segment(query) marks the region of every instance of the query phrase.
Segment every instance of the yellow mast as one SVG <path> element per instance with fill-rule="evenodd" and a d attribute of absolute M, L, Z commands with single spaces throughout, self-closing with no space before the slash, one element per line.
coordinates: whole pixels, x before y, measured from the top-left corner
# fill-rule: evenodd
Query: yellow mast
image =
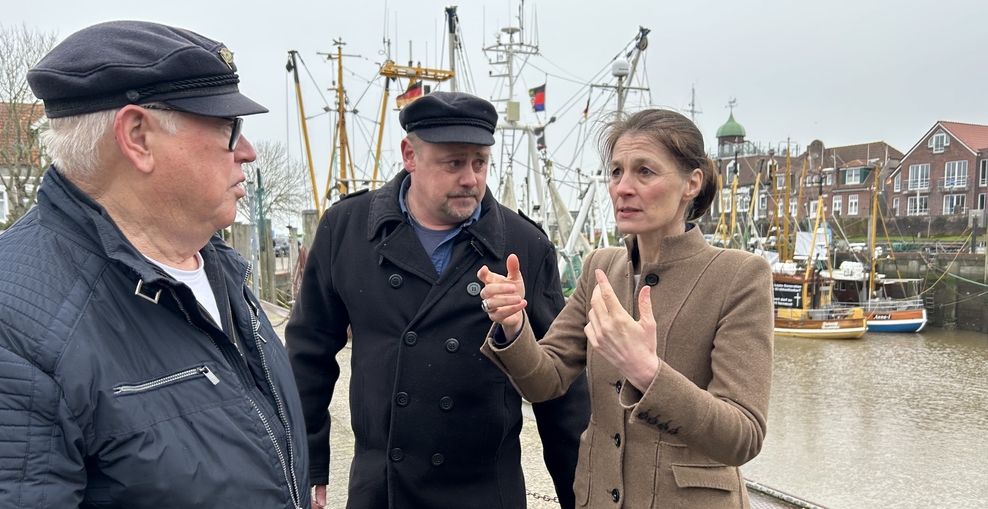
<path fill-rule="evenodd" d="M 385 88 L 379 125 L 378 139 L 376 148 L 372 181 L 372 186 L 376 187 L 379 165 L 381 148 L 386 115 L 388 93 L 388 83 L 399 78 L 407 78 L 409 88 L 419 80 L 426 81 L 444 82 L 454 77 L 454 72 L 449 70 L 425 68 L 411 65 L 405 66 L 396 65 L 393 61 L 387 60 L 380 69 L 379 74 L 385 77 Z"/>
<path fill-rule="evenodd" d="M 730 231 L 730 239 L 733 241 L 736 225 L 737 201 L 736 200 L 739 176 L 738 165 L 735 158 L 734 177 L 731 189 L 731 219 L 729 233 Z M 725 247 L 729 247 L 729 245 L 725 243 Z M 743 249 L 743 245 L 739 247 Z"/>
<path fill-rule="evenodd" d="M 823 198 L 821 193 L 817 200 L 817 212 L 815 216 L 812 238 L 805 270 L 802 287 L 803 310 L 809 309 L 812 307 L 807 301 L 807 289 L 809 282 L 810 275 L 815 264 L 813 260 L 815 247 L 816 243 L 817 233 L 820 227 L 821 217 L 823 213 Z"/>
<path fill-rule="evenodd" d="M 793 218 L 796 229 L 798 230 L 799 226 L 798 218 L 800 209 L 802 206 L 803 189 L 807 186 L 806 178 L 808 156 L 804 160 L 799 181 L 799 185 L 797 193 L 797 204 Z"/>
<path fill-rule="evenodd" d="M 875 167 L 874 174 L 872 196 L 871 198 L 872 202 L 871 225 L 869 232 L 869 239 L 868 243 L 871 262 L 871 271 L 869 277 L 869 289 L 868 300 L 871 300 L 875 294 L 875 285 L 877 260 L 876 253 L 876 236 L 878 213 L 878 195 L 879 179 L 881 175 L 882 167 L 881 162 L 877 162 Z"/>
<path fill-rule="evenodd" d="M 720 237 L 724 228 L 726 228 L 725 223 L 725 213 L 723 205 L 723 198 L 722 194 L 723 184 L 723 176 L 718 173 L 718 184 L 717 188 L 718 194 L 718 200 L 720 204 L 719 209 L 720 209 L 719 218 L 714 234 L 713 241 L 714 242 Z M 728 248 L 726 238 L 724 238 L 723 247 Z"/>
<path fill-rule="evenodd" d="M 297 51 L 290 49 L 289 54 L 290 60 L 288 64 L 289 69 L 293 74 L 298 106 L 300 114 L 300 121 L 302 129 L 307 159 L 310 178 L 313 193 L 314 203 L 318 215 L 321 216 L 322 209 L 320 206 L 316 181 L 315 176 L 307 128 L 307 124 L 299 81 L 296 58 L 297 58 Z"/>
<path fill-rule="evenodd" d="M 784 213 L 782 217 L 784 218 L 783 227 L 783 234 L 781 238 L 780 260 L 785 261 L 792 259 L 789 253 L 789 217 L 790 194 L 791 164 L 789 142 L 787 137 L 787 143 L 786 164 L 784 194 L 783 199 L 785 200 L 784 207 Z"/>

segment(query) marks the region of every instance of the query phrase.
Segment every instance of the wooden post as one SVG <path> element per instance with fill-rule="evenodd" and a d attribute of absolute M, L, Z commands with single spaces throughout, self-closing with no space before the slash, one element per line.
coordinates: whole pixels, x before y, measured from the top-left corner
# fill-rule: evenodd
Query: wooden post
<path fill-rule="evenodd" d="M 289 290 L 289 298 L 293 301 L 295 296 L 294 279 L 294 272 L 299 256 L 297 229 L 291 226 L 288 226 L 288 256 Z"/>
<path fill-rule="evenodd" d="M 313 209 L 302 211 L 303 231 L 304 236 L 303 241 L 303 245 L 307 251 L 310 249 L 318 227 L 319 218 L 318 211 Z"/>

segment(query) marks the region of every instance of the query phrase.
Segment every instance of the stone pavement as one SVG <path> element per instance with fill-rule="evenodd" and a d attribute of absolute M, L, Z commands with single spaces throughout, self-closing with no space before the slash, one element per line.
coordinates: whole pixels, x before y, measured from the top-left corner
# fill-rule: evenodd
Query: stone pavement
<path fill-rule="evenodd" d="M 353 452 L 354 439 L 350 424 L 350 411 L 348 402 L 350 371 L 350 346 L 348 345 L 338 356 L 341 372 L 329 409 L 332 420 L 330 442 L 331 450 L 330 483 L 327 489 L 327 507 L 333 509 L 341 509 L 345 507 L 347 496 L 347 484 Z M 533 509 L 559 508 L 558 504 L 543 499 L 542 495 L 548 495 L 549 500 L 555 497 L 554 487 L 542 459 L 542 448 L 534 418 L 530 407 L 526 402 L 524 410 L 526 418 L 521 434 L 522 460 L 527 490 L 533 494 L 528 497 L 528 508 Z M 284 310 L 265 304 L 264 308 L 279 335 L 283 340 L 287 316 Z"/>

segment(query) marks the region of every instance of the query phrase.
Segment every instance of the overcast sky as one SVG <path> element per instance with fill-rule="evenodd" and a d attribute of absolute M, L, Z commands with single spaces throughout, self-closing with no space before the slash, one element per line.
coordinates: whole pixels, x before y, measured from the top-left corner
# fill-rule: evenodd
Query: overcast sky
<path fill-rule="evenodd" d="M 696 88 L 697 122 L 711 145 L 717 128 L 728 118 L 727 100 L 736 97 L 735 118 L 746 128 L 749 141 L 777 144 L 789 137 L 802 148 L 816 138 L 829 147 L 883 140 L 905 153 L 938 119 L 987 124 L 985 30 L 988 25 L 988 2 L 981 0 L 868 0 L 790 1 L 532 0 L 525 3 L 530 28 L 536 11 L 541 58 L 531 59 L 517 93 L 531 122 L 526 89 L 547 82 L 547 113 L 561 118 L 547 133 L 551 149 L 573 129 L 588 93 L 584 85 L 634 37 L 640 24 L 652 30 L 644 64 L 652 105 L 687 110 L 692 86 Z M 51 0 L 45 3 L 7 2 L 2 22 L 57 32 L 61 39 L 88 24 L 114 19 L 144 19 L 188 28 L 223 42 L 235 53 L 243 92 L 271 109 L 269 114 L 248 119 L 245 132 L 249 139 L 288 142 L 293 154 L 301 158 L 294 97 L 285 68 L 288 50 L 299 50 L 315 80 L 302 75 L 306 115 L 318 114 L 326 100 L 333 102 L 334 67 L 316 52 L 334 52 L 333 39 L 345 40 L 344 53 L 360 56 L 347 58 L 345 80 L 351 102 L 357 103 L 361 118 L 376 119 L 380 113 L 380 81 L 367 85 L 380 61 L 385 36 L 392 41 L 392 59 L 406 64 L 411 40 L 414 60 L 436 67 L 442 37 L 444 0 L 301 2 L 295 0 L 222 2 L 177 0 L 161 2 Z M 465 48 L 479 96 L 496 94 L 482 45 L 492 43 L 498 28 L 516 22 L 518 1 L 472 1 L 459 4 Z M 316 167 L 323 176 L 329 163 L 329 114 L 309 120 Z M 400 132 L 392 98 L 388 113 L 385 155 L 393 161 Z M 371 125 L 352 126 L 350 137 L 359 158 L 369 150 Z M 575 149 L 553 154 L 569 165 Z"/>

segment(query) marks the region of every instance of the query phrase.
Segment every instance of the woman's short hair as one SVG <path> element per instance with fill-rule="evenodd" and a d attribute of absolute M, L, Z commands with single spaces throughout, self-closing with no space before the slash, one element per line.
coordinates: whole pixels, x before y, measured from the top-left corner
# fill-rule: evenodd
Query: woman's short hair
<path fill-rule="evenodd" d="M 100 152 L 100 148 L 105 139 L 113 137 L 113 122 L 119 109 L 111 109 L 67 117 L 49 119 L 49 126 L 41 135 L 43 145 L 54 166 L 59 172 L 68 177 L 85 178 L 93 176 L 102 163 Z M 179 116 L 172 111 L 148 110 L 153 112 L 165 131 L 171 134 L 178 132 L 179 124 Z M 152 103 L 158 106 L 167 107 L 164 103 Z"/>
<path fill-rule="evenodd" d="M 630 114 L 620 114 L 604 124 L 598 139 L 600 153 L 606 166 L 610 162 L 616 144 L 621 137 L 629 135 L 638 135 L 645 136 L 665 147 L 675 160 L 682 175 L 687 176 L 695 169 L 701 169 L 703 177 L 700 191 L 687 207 L 685 220 L 691 221 L 702 217 L 709 209 L 717 195 L 718 185 L 714 163 L 706 154 L 702 134 L 692 121 L 681 114 L 670 110 L 656 109 L 649 109 Z"/>

